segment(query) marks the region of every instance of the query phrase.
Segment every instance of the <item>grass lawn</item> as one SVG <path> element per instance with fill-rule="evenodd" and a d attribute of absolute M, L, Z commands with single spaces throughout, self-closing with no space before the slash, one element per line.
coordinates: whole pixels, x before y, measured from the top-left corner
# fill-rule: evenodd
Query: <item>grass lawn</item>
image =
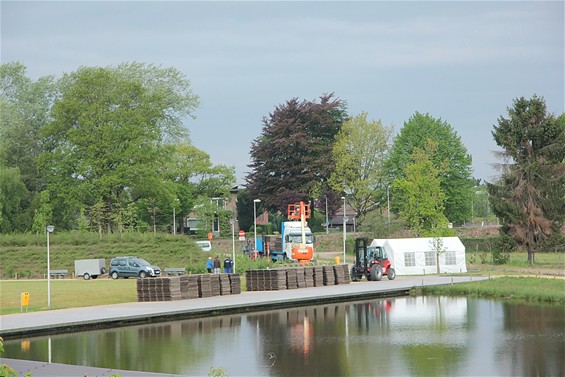
<path fill-rule="evenodd" d="M 551 278 L 519 277 L 512 277 L 500 277 L 482 281 L 463 283 L 445 286 L 426 287 L 422 289 L 424 294 L 470 295 L 484 297 L 491 297 L 509 299 L 515 299 L 542 302 L 552 302 L 561 304 L 565 304 L 565 279 Z"/>
<path fill-rule="evenodd" d="M 137 301 L 136 279 L 125 279 L 111 280 L 106 278 L 86 281 L 82 279 L 57 279 L 51 280 L 51 309 L 92 306 Z M 47 309 L 47 280 L 2 280 L 0 284 L 0 314 L 20 313 L 21 303 L 21 293 L 28 292 L 30 296 L 28 311 L 38 311 Z"/>

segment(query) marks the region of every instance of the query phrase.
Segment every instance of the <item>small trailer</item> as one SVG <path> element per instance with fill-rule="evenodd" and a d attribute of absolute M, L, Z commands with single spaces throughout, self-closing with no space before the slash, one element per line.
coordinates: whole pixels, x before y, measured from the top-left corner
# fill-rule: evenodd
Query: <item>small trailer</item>
<path fill-rule="evenodd" d="M 83 276 L 84 280 L 95 279 L 100 275 L 107 273 L 105 259 L 88 259 L 86 260 L 75 260 L 75 277 Z"/>

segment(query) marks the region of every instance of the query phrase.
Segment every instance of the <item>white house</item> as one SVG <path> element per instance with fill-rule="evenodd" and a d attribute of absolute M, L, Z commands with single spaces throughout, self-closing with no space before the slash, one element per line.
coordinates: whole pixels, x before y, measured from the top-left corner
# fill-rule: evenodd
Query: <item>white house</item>
<path fill-rule="evenodd" d="M 393 267 L 398 275 L 412 275 L 433 274 L 437 274 L 437 253 L 438 245 L 434 246 L 434 238 L 408 238 L 404 239 L 376 239 L 372 241 L 371 246 L 380 246 L 384 248 L 391 262 Z M 467 272 L 466 266 L 465 247 L 458 237 L 441 237 L 439 243 L 441 252 L 439 257 L 440 273 L 462 273 Z"/>

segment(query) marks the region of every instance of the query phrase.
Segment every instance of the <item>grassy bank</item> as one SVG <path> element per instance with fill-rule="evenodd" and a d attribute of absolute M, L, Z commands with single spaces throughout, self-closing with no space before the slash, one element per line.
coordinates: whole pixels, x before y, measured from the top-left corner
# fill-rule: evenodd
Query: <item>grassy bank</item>
<path fill-rule="evenodd" d="M 136 279 L 121 279 L 117 280 L 101 279 L 86 281 L 79 279 L 74 280 L 68 279 L 51 280 L 51 309 L 59 309 L 102 305 L 137 301 Z M 47 293 L 47 280 L 12 280 L 0 282 L 0 314 L 20 313 L 21 293 L 26 292 L 30 294 L 28 312 L 46 310 L 48 306 Z"/>
<path fill-rule="evenodd" d="M 539 302 L 548 302 L 552 303 L 565 304 L 565 279 L 551 278 L 521 277 L 515 276 L 513 277 L 500 277 L 487 280 L 443 286 L 426 287 L 422 288 L 422 294 L 447 295 L 460 295 L 521 300 Z"/>

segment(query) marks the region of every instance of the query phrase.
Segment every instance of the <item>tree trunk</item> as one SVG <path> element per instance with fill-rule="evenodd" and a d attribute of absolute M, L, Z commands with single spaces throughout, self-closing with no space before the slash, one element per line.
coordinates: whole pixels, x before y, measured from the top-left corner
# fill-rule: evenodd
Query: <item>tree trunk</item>
<path fill-rule="evenodd" d="M 528 254 L 528 263 L 531 267 L 533 265 L 534 261 L 534 249 L 532 243 L 529 242 L 527 246 Z"/>

